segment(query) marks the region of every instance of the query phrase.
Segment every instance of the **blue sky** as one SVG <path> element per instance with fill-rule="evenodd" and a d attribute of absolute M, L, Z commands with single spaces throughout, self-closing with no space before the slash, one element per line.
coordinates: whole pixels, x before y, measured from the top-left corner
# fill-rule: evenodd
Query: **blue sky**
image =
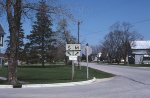
<path fill-rule="evenodd" d="M 134 27 L 133 29 L 140 33 L 144 38 L 146 40 L 150 40 L 150 0 L 59 0 L 57 1 L 61 3 L 59 4 L 63 4 L 65 7 L 70 9 L 74 16 L 76 20 L 80 20 L 81 21 L 80 30 L 80 41 L 83 42 L 84 42 L 84 44 L 88 43 L 91 45 L 97 45 L 101 43 L 99 42 L 102 42 L 104 37 L 109 31 L 109 27 L 116 22 L 128 22 L 134 25 Z M 77 37 L 77 23 L 69 22 L 69 28 L 73 35 Z M 31 21 L 29 21 L 23 20 L 24 25 L 25 33 L 28 34 L 30 33 L 31 25 L 32 25 Z M 6 17 L 1 17 L 1 23 L 5 31 L 8 32 L 7 23 L 7 22 L 4 18 Z"/>
<path fill-rule="evenodd" d="M 80 33 L 81 37 L 80 39 L 86 43 L 88 43 L 91 45 L 96 45 L 103 41 L 104 36 L 109 32 L 109 30 L 110 26 L 116 22 L 128 22 L 135 26 L 134 27 L 133 29 L 138 32 L 143 36 L 145 40 L 150 40 L 150 12 L 149 14 L 150 8 L 150 0 L 61 0 L 67 7 L 71 8 L 71 10 L 73 13 L 76 19 L 77 19 L 83 22 L 81 24 L 81 29 Z M 77 31 L 76 29 L 78 28 L 74 25 L 70 26 L 70 27 L 74 33 L 75 35 Z"/>

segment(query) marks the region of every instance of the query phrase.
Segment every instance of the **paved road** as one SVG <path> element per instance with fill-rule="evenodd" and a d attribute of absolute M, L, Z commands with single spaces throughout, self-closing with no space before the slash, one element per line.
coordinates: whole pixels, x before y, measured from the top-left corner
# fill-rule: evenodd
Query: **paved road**
<path fill-rule="evenodd" d="M 109 81 L 102 82 L 98 82 L 98 81 L 89 85 L 77 86 L 69 87 L 49 88 L 34 88 L 14 89 L 0 89 L 0 98 L 150 98 L 150 70 L 148 69 L 142 68 L 124 67 L 120 67 L 112 65 L 99 65 L 92 63 L 94 64 L 89 64 L 90 67 L 108 72 L 118 75 Z M 85 65 L 85 63 L 81 63 L 84 65 Z"/>
<path fill-rule="evenodd" d="M 123 66 L 109 65 L 101 65 L 101 66 L 97 64 L 93 63 L 91 63 L 90 62 L 89 67 L 100 70 L 111 73 L 113 73 L 113 74 L 121 76 L 135 81 L 141 83 L 148 85 L 150 85 L 150 77 L 149 79 L 150 75 L 150 68 L 141 68 L 135 67 Z M 82 65 L 86 65 L 86 63 L 82 63 Z"/>

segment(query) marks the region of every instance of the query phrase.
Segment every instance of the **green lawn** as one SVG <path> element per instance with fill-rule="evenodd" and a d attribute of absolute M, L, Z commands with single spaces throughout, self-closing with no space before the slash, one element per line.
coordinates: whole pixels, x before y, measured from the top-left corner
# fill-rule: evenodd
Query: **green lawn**
<path fill-rule="evenodd" d="M 7 77 L 7 68 L 0 68 L 0 78 L 2 76 L 3 77 Z"/>
<path fill-rule="evenodd" d="M 19 67 L 17 71 L 18 71 L 17 77 L 18 75 L 18 80 L 23 81 L 29 83 L 53 83 L 68 82 L 72 82 L 71 77 L 71 66 L 65 66 L 61 65 L 61 66 L 56 65 L 54 66 L 47 66 L 44 68 L 43 68 L 39 66 L 37 67 L 33 66 L 29 66 Z M 89 79 L 92 79 L 93 77 L 100 78 L 106 78 L 111 77 L 114 75 L 100 71 L 93 69 L 89 68 Z M 86 80 L 86 67 L 82 67 L 82 68 L 80 71 L 76 66 L 75 68 L 75 76 L 73 81 L 81 81 Z M 0 68 L 0 76 L 2 76 L 6 77 L 7 75 L 7 68 Z M 0 81 L 0 84 L 3 84 L 4 82 L 5 81 Z"/>

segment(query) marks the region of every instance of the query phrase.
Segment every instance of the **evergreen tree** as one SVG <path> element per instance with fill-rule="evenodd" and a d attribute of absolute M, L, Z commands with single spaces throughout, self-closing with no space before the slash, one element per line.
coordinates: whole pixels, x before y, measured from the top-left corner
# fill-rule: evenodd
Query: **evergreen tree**
<path fill-rule="evenodd" d="M 33 27 L 32 25 L 32 30 L 30 35 L 26 37 L 29 39 L 30 43 L 30 44 L 32 48 L 30 52 L 31 52 L 32 56 L 34 55 L 34 57 L 38 57 L 42 63 L 42 66 L 46 65 L 45 64 L 45 60 L 48 61 L 48 59 L 52 59 L 52 55 L 51 54 L 54 47 L 55 40 L 54 37 L 54 32 L 53 32 L 51 27 L 52 25 L 52 20 L 50 18 L 49 14 L 47 14 L 47 8 L 48 8 L 45 1 L 43 0 L 39 2 L 39 9 L 41 9 L 37 12 L 36 17 L 36 22 L 35 20 Z"/>
<path fill-rule="evenodd" d="M 23 60 L 24 55 L 23 57 L 24 42 L 23 39 L 24 41 L 24 30 L 22 28 L 22 22 L 21 24 L 20 27 L 21 25 L 19 32 L 17 36 L 18 36 L 18 42 L 17 40 L 18 44 L 17 42 L 17 47 L 18 55 L 17 53 L 18 57 L 18 60 Z"/>
<path fill-rule="evenodd" d="M 16 34 L 17 38 L 17 43 L 16 41 L 17 50 L 16 48 L 17 53 L 16 51 L 17 55 L 18 60 L 22 60 L 23 56 L 24 43 L 23 39 L 24 41 L 24 30 L 22 28 L 22 23 L 20 23 L 20 29 L 18 33 Z M 7 45 L 6 54 L 9 58 L 10 52 L 10 36 L 6 37 L 8 38 L 6 41 Z"/>

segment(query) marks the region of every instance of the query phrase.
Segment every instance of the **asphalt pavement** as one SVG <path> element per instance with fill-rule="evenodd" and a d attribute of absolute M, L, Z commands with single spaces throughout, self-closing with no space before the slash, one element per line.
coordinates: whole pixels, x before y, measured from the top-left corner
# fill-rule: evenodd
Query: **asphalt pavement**
<path fill-rule="evenodd" d="M 0 89 L 0 98 L 150 98 L 150 77 L 149 79 L 150 73 L 150 69 L 148 68 L 143 68 L 127 67 L 111 65 L 99 65 L 94 63 L 90 63 L 89 66 L 90 67 L 107 72 L 115 74 L 116 76 L 107 81 L 104 81 L 102 82 L 98 80 L 95 82 L 91 83 L 87 85 L 68 86 L 60 87 L 54 87 L 36 88 L 20 88 L 16 89 L 10 88 Z M 82 65 L 86 65 L 86 63 L 81 63 Z"/>

